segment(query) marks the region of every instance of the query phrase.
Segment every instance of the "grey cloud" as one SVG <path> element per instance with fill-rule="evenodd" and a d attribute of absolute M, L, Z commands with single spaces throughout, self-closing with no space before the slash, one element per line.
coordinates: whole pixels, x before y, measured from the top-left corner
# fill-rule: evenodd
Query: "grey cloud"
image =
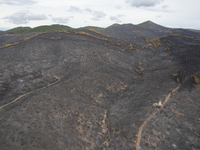
<path fill-rule="evenodd" d="M 52 20 L 53 22 L 58 23 L 68 23 L 70 19 L 69 17 L 53 17 Z"/>
<path fill-rule="evenodd" d="M 168 5 L 162 5 L 162 8 L 165 9 L 169 7 Z"/>
<path fill-rule="evenodd" d="M 116 9 L 121 9 L 121 6 L 115 6 Z"/>
<path fill-rule="evenodd" d="M 31 21 L 47 20 L 49 18 L 44 14 L 36 14 L 38 15 L 33 14 L 28 11 L 19 11 L 21 12 L 17 12 L 11 15 L 4 17 L 3 19 L 7 20 L 7 21 L 12 23 L 15 24 L 19 25 L 20 24 L 26 24 L 30 22 Z"/>
<path fill-rule="evenodd" d="M 1 0 L 0 4 L 14 5 L 31 5 L 37 3 L 35 0 Z"/>
<path fill-rule="evenodd" d="M 170 6 L 164 5 L 163 6 L 156 8 L 144 8 L 149 11 L 159 12 L 170 13 L 174 12 L 174 10 L 170 10 L 168 7 Z"/>
<path fill-rule="evenodd" d="M 82 9 L 82 10 L 77 7 L 71 6 L 70 5 L 71 8 L 67 11 L 72 12 L 76 12 L 81 13 L 85 12 L 86 13 L 87 12 L 91 14 L 92 16 L 93 14 L 92 20 L 99 21 L 99 20 L 104 18 L 106 15 L 103 11 L 95 11 L 89 8 Z"/>
<path fill-rule="evenodd" d="M 159 4 L 165 0 L 126 0 L 126 2 L 131 4 L 131 6 L 136 7 L 151 7 L 156 5 Z"/>
<path fill-rule="evenodd" d="M 93 12 L 90 8 L 85 8 L 85 11 L 90 12 L 90 13 Z"/>
<path fill-rule="evenodd" d="M 81 13 L 82 12 L 78 7 L 70 6 L 70 9 L 67 11 L 72 12 L 76 12 Z"/>
<path fill-rule="evenodd" d="M 110 19 L 111 20 L 117 22 L 122 22 L 119 18 L 115 16 L 111 16 Z"/>
<path fill-rule="evenodd" d="M 110 16 L 110 20 L 117 22 L 122 22 L 121 19 L 121 18 L 125 16 L 126 15 L 118 15 L 116 16 Z"/>
<path fill-rule="evenodd" d="M 92 20 L 97 21 L 98 21 L 106 16 L 106 14 L 102 11 L 95 11 L 91 14 L 93 14 L 93 16 Z"/>
<path fill-rule="evenodd" d="M 125 15 L 120 14 L 116 16 L 119 17 L 122 18 L 120 17 L 125 17 L 126 15 Z"/>

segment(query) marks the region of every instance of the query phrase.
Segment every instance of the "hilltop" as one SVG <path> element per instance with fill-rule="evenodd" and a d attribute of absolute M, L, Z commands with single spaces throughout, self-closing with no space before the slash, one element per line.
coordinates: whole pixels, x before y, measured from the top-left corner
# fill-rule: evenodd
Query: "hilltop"
<path fill-rule="evenodd" d="M 150 28 L 142 27 L 137 25 L 129 24 L 122 24 L 124 25 L 119 25 L 113 26 L 109 28 L 107 28 L 103 30 L 99 30 L 100 33 L 117 38 L 122 40 L 126 40 L 131 42 L 137 45 L 144 45 L 142 44 L 146 43 L 147 38 L 148 39 L 153 39 L 167 35 L 171 33 L 173 33 L 169 30 L 159 30 Z"/>
<path fill-rule="evenodd" d="M 151 21 L 147 21 L 145 22 L 144 22 L 140 24 L 138 24 L 138 26 L 150 29 L 158 30 L 163 31 L 169 31 L 170 29 L 171 28 L 167 28 L 163 26 L 157 24 Z"/>
<path fill-rule="evenodd" d="M 7 30 L 7 32 L 19 34 L 23 33 L 38 32 L 50 32 L 63 31 L 67 30 L 72 29 L 71 27 L 57 24 L 55 25 L 54 25 L 46 26 L 48 25 L 36 27 L 35 28 L 25 27 L 18 27 L 13 29 Z"/>
<path fill-rule="evenodd" d="M 138 25 L 138 26 L 143 27 L 147 26 L 149 24 L 154 23 L 152 22 L 148 20 L 148 21 L 143 22 L 139 24 Z"/>
<path fill-rule="evenodd" d="M 93 26 L 89 26 L 77 28 L 73 28 L 65 25 L 58 25 L 60 24 L 51 25 L 39 26 L 34 28 L 26 27 L 18 27 L 8 30 L 7 31 L 7 32 L 19 34 L 23 33 L 38 32 L 55 32 L 60 31 L 75 30 L 79 29 L 80 30 L 100 30 L 107 29 L 113 27 L 121 25 L 116 23 L 112 25 L 111 25 L 106 28 Z M 168 30 L 170 29 L 161 26 L 150 21 L 145 21 L 147 22 L 144 22 L 140 24 L 136 25 L 136 26 L 143 27 L 151 29 L 164 30 L 168 29 Z"/>
<path fill-rule="evenodd" d="M 83 150 L 128 150 L 132 149 L 141 150 L 179 150 L 200 149 L 200 91 L 200 33 L 183 29 L 169 29 L 148 21 L 142 25 L 124 24 L 115 24 L 107 28 L 87 27 L 80 29 L 76 29 L 66 26 L 57 25 L 49 26 L 43 26 L 31 29 L 27 28 L 26 33 L 18 34 L 13 34 L 6 32 L 0 32 L 0 132 L 0 141 L 1 149 L 27 149 L 40 150 L 45 149 L 52 150 L 56 149 L 61 150 L 66 149 Z M 14 30 L 20 33 L 23 28 Z"/>
<path fill-rule="evenodd" d="M 11 33 L 20 34 L 24 33 L 37 32 L 56 32 L 60 31 L 75 30 L 101 30 L 106 28 L 92 26 L 88 26 L 77 28 L 70 28 L 72 27 L 57 24 L 55 25 L 51 25 L 39 26 L 34 28 L 26 27 L 17 27 L 6 31 L 6 32 Z M 114 26 L 118 24 L 114 24 L 110 26 L 107 28 Z"/>
<path fill-rule="evenodd" d="M 29 27 L 18 27 L 14 28 L 6 31 L 9 32 L 18 34 L 25 33 L 31 30 L 31 28 Z"/>

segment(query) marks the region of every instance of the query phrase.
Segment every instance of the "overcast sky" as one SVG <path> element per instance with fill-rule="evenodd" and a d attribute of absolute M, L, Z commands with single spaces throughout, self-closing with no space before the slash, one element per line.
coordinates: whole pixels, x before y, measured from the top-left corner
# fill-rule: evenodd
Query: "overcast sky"
<path fill-rule="evenodd" d="M 200 29 L 200 0 L 0 0 L 0 30 L 4 30 L 20 26 L 27 26 L 34 27 L 42 25 L 61 24 L 76 28 L 90 25 L 93 26 L 106 27 L 112 24 L 117 23 L 121 24 L 126 23 L 138 24 L 145 21 L 150 20 L 158 24 L 169 27 L 179 28 L 187 28 Z"/>

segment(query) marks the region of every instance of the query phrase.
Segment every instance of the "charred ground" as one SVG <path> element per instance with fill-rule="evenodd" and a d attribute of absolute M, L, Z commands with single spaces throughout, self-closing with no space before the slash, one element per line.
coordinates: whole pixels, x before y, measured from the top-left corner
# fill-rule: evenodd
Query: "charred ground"
<path fill-rule="evenodd" d="M 87 149 L 93 149 L 123 150 L 137 149 L 136 145 L 138 140 L 138 131 L 141 126 L 152 113 L 156 112 L 155 116 L 144 126 L 141 136 L 140 148 L 145 150 L 158 149 L 166 150 L 171 149 L 192 149 L 196 150 L 200 149 L 200 103 L 199 96 L 200 96 L 198 80 L 200 76 L 200 49 L 199 33 L 186 30 L 178 29 L 177 30 L 159 27 L 159 31 L 152 24 L 146 27 L 140 27 L 129 24 L 127 25 L 117 25 L 104 30 L 95 31 L 83 30 L 71 30 L 63 32 L 41 33 L 29 33 L 18 35 L 10 35 L 1 33 L 0 42 L 1 45 L 0 52 L 0 141 L 1 149 Z M 166 106 L 162 109 L 152 106 L 159 101 L 164 101 L 171 90 L 175 88 L 181 84 L 181 88 L 172 94 Z"/>

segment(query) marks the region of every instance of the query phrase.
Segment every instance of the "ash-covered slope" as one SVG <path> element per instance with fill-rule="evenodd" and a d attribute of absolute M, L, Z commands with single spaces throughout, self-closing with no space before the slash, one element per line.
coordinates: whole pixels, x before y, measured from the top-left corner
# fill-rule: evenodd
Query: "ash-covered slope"
<path fill-rule="evenodd" d="M 6 45 L 4 44 L 14 43 L 14 42 L 22 40 L 28 37 L 33 36 L 39 34 L 36 32 L 32 33 L 18 34 L 11 34 L 8 32 L 2 32 L 4 33 L 0 34 L 0 47 Z"/>
<path fill-rule="evenodd" d="M 143 27 L 145 28 L 157 30 L 164 31 L 168 32 L 166 31 L 170 31 L 170 29 L 163 26 L 157 24 L 151 21 L 147 21 L 149 22 Z"/>
<path fill-rule="evenodd" d="M 48 33 L 44 33 L 25 40 L 21 40 L 8 46 L 0 48 L 0 141 L 1 149 L 70 149 L 78 150 L 83 149 L 99 149 L 124 150 L 137 149 L 141 146 L 144 149 L 152 150 L 157 148 L 165 150 L 170 149 L 198 149 L 200 141 L 199 135 L 200 131 L 199 127 L 200 123 L 199 117 L 200 105 L 199 98 L 200 94 L 198 84 L 193 81 L 193 77 L 189 78 L 192 82 L 192 86 L 181 87 L 178 91 L 171 93 L 170 98 L 163 109 L 153 107 L 153 104 L 167 99 L 171 90 L 179 86 L 182 79 L 178 80 L 181 75 L 178 71 L 184 68 L 185 64 L 182 63 L 178 53 L 171 53 L 166 49 L 168 45 L 166 37 L 168 40 L 177 41 L 169 36 L 161 38 L 155 42 L 160 42 L 158 47 L 153 47 L 154 41 L 145 42 L 147 47 L 142 47 L 129 41 L 119 40 L 116 36 L 110 37 L 91 31 L 75 31 Z M 125 26 L 120 26 L 119 30 L 124 37 L 129 36 L 128 29 L 133 32 L 132 24 Z M 156 114 L 144 125 L 148 117 L 154 113 Z M 107 35 L 111 35 L 113 29 L 107 31 Z M 143 130 L 140 135 L 139 131 L 144 124 Z M 181 49 L 181 44 L 174 44 Z M 159 36 L 152 33 L 153 37 Z M 200 49 L 196 49 L 197 53 Z"/>
<path fill-rule="evenodd" d="M 4 31 L 0 31 L 0 35 L 3 35 L 4 33 Z"/>
<path fill-rule="evenodd" d="M 126 40 L 135 43 L 133 44 L 138 44 L 143 45 L 143 43 L 145 43 L 147 38 L 151 38 L 152 39 L 167 35 L 172 32 L 169 30 L 161 30 L 148 28 L 142 27 L 136 25 L 130 24 L 122 24 L 124 25 L 119 25 L 108 28 L 103 30 L 99 30 L 99 32 L 122 40 Z"/>
<path fill-rule="evenodd" d="M 182 34 L 189 36 L 191 36 L 200 37 L 200 32 L 196 32 L 191 30 L 185 29 L 172 29 L 173 33 L 177 33 Z"/>
<path fill-rule="evenodd" d="M 180 63 L 179 69 L 176 71 L 179 72 L 179 76 L 182 81 L 182 84 L 190 84 L 191 87 L 192 85 L 192 77 L 193 79 L 194 75 L 200 77 L 200 45 L 199 47 L 200 41 L 200 36 L 194 36 L 197 35 L 196 33 L 192 34 L 193 33 L 189 31 L 182 31 L 182 33 L 186 33 L 187 34 L 174 33 L 169 35 L 165 37 L 160 38 L 161 44 L 164 50 L 169 52 L 173 57 L 174 55 L 174 60 Z"/>

